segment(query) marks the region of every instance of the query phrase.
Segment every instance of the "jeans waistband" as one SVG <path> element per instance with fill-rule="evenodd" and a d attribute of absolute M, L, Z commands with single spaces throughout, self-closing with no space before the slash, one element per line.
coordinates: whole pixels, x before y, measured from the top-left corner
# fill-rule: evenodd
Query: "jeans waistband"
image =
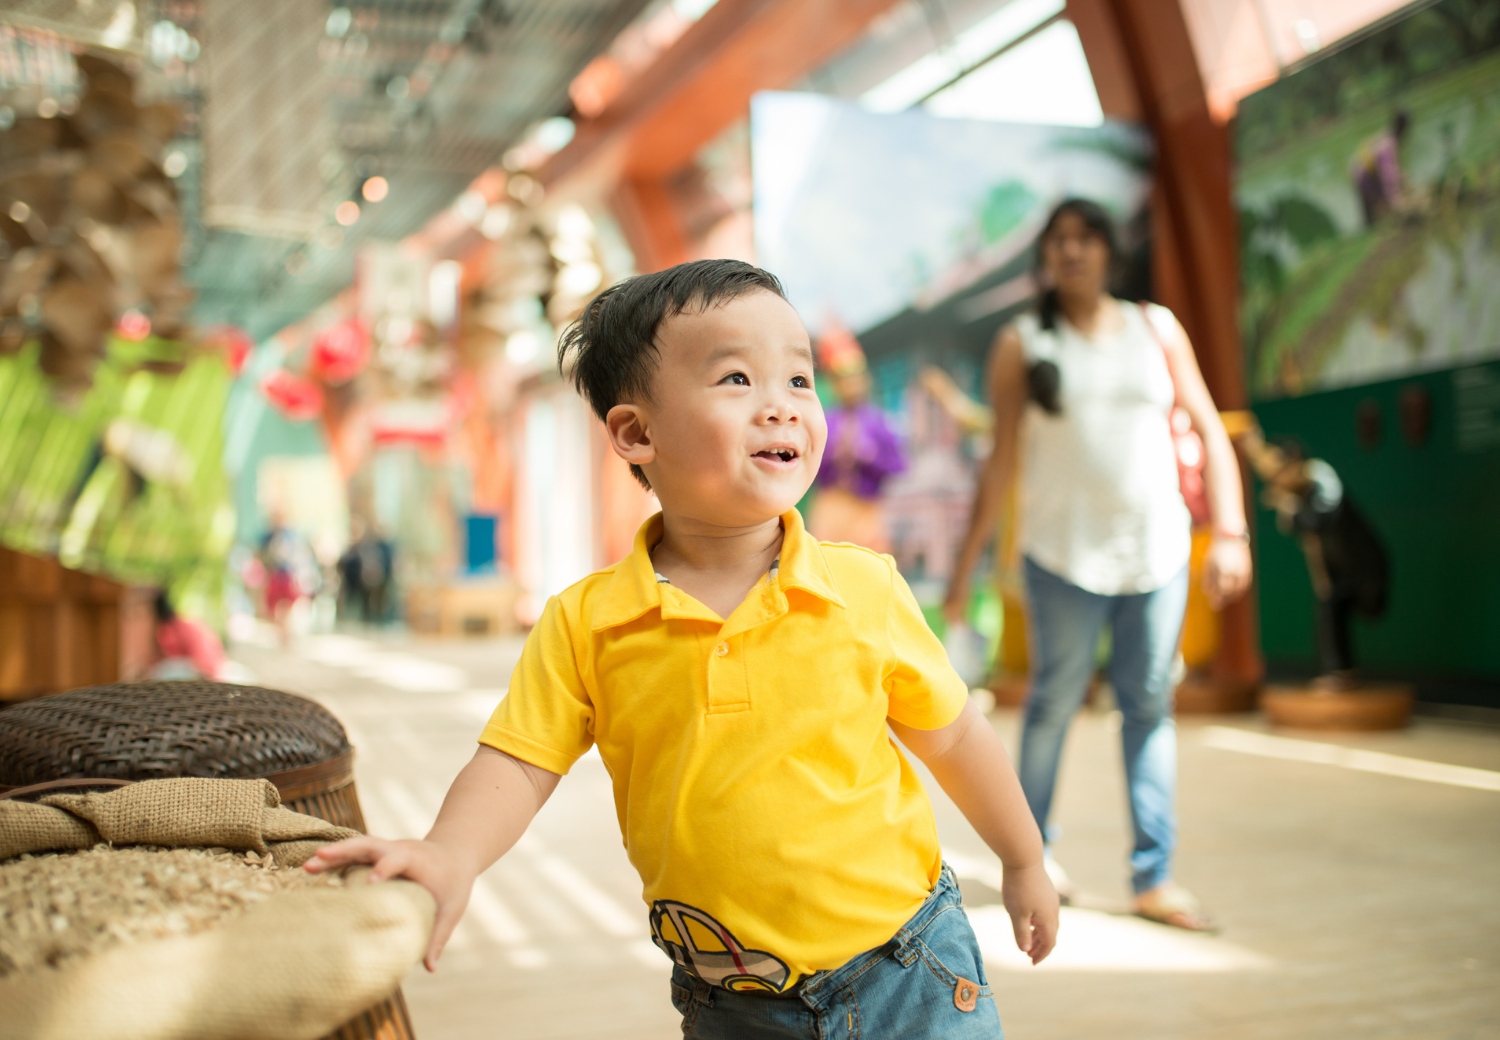
<path fill-rule="evenodd" d="M 947 864 L 943 862 L 939 878 L 931 893 L 918 910 L 886 944 L 858 955 L 837 968 L 818 972 L 803 979 L 785 995 L 798 997 L 811 1008 L 817 1009 L 841 989 L 845 983 L 862 972 L 873 962 L 887 956 L 893 956 L 904 964 L 910 963 L 917 955 L 912 943 L 936 916 L 948 906 L 961 904 L 961 896 L 956 876 Z"/>

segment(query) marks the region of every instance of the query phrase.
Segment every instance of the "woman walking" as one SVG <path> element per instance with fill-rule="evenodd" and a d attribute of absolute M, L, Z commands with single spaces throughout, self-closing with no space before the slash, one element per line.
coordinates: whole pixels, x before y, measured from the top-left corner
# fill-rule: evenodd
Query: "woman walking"
<path fill-rule="evenodd" d="M 991 362 L 990 387 L 996 418 L 994 448 L 984 470 L 945 606 L 949 618 L 960 618 L 969 600 L 969 578 L 1019 470 L 1019 537 L 1030 616 L 1032 681 L 1021 742 L 1019 773 L 1031 810 L 1050 842 L 1048 822 L 1064 738 L 1093 675 L 1100 630 L 1110 626 L 1112 652 L 1107 674 L 1122 714 L 1122 740 L 1134 837 L 1131 865 L 1136 912 L 1153 920 L 1197 931 L 1211 926 L 1195 897 L 1173 881 L 1176 757 L 1170 681 L 1186 604 L 1191 520 L 1181 486 L 1170 418 L 1175 403 L 1185 410 L 1205 449 L 1204 486 L 1214 537 L 1204 571 L 1205 590 L 1216 606 L 1244 592 L 1251 568 L 1240 476 L 1235 456 L 1182 327 L 1166 308 L 1117 301 L 1107 290 L 1117 251 L 1114 224 L 1101 206 L 1071 198 L 1053 210 L 1039 240 L 1038 273 L 1043 289 L 1038 308 L 1001 332 Z M 1067 892 L 1066 877 L 1052 864 L 1059 890 Z"/>

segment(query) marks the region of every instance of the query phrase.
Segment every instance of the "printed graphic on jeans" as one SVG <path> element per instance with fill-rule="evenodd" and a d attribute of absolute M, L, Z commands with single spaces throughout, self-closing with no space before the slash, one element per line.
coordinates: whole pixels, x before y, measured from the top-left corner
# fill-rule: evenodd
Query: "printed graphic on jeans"
<path fill-rule="evenodd" d="M 780 992 L 785 988 L 790 972 L 786 964 L 770 953 L 745 948 L 726 928 L 710 915 L 694 907 L 676 901 L 658 900 L 651 905 L 650 924 L 654 942 L 687 972 L 710 984 L 738 991 L 758 990 Z"/>

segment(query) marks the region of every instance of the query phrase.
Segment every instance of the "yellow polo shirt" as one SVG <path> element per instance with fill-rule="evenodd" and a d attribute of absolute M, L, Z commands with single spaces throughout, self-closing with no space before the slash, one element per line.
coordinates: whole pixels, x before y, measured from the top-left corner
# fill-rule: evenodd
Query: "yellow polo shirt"
<path fill-rule="evenodd" d="M 481 742 L 560 775 L 595 743 L 610 774 L 625 847 L 642 880 L 654 939 L 678 964 L 712 984 L 783 991 L 811 972 L 832 968 L 890 939 L 923 902 L 940 875 L 940 851 L 932 810 L 920 780 L 888 732 L 888 718 L 918 729 L 938 729 L 956 720 L 968 694 L 890 558 L 853 545 L 816 542 L 795 510 L 786 513 L 779 567 L 758 584 L 727 620 L 655 575 L 648 549 L 661 537 L 660 516 L 643 525 L 629 557 L 552 597 L 527 642 L 508 691 L 481 735 Z"/>

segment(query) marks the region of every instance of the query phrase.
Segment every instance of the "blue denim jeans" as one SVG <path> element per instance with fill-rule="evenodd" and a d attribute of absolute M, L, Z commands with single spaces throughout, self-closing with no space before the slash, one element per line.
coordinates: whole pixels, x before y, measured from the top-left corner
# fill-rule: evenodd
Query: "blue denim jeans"
<path fill-rule="evenodd" d="M 858 1040 L 862 1038 L 898 1038 L 915 1040 L 1003 1040 L 1000 1021 L 974 933 L 963 910 L 957 883 L 947 866 L 928 900 L 887 944 L 858 955 L 840 967 L 806 976 L 789 994 L 742 993 L 714 987 L 675 967 L 671 983 L 672 1002 L 682 1016 L 683 1036 L 703 1040 Z M 961 1011 L 960 1001 L 973 1008 Z M 977 991 L 964 985 L 977 983 Z"/>
<path fill-rule="evenodd" d="M 1064 740 L 1094 672 L 1099 634 L 1105 623 L 1111 626 L 1111 658 L 1106 672 L 1122 715 L 1121 736 L 1134 838 L 1131 860 L 1133 890 L 1142 893 L 1170 879 L 1176 836 L 1175 806 L 1176 740 L 1170 679 L 1187 603 L 1187 568 L 1162 588 L 1146 593 L 1108 596 L 1091 593 L 1042 568 L 1028 557 L 1024 565 L 1030 615 L 1032 679 L 1021 741 L 1018 771 L 1023 790 L 1039 827 L 1050 842 L 1057 834 L 1047 826 Z"/>

